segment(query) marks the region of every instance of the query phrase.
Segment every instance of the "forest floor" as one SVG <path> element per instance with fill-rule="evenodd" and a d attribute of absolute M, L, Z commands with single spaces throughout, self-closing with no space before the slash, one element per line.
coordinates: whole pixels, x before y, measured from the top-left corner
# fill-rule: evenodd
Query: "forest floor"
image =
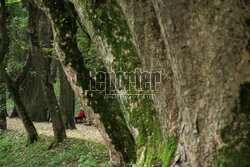
<path fill-rule="evenodd" d="M 26 147 L 27 138 L 25 133 L 19 130 L 9 130 L 9 129 L 4 132 L 0 130 L 0 167 L 37 167 L 41 166 L 52 167 L 109 167 L 108 163 L 109 159 L 107 147 L 103 144 L 94 142 L 87 140 L 69 137 L 52 149 L 47 149 L 52 142 L 54 137 L 40 134 L 37 142 Z"/>
<path fill-rule="evenodd" d="M 76 138 L 88 140 L 100 143 L 104 143 L 104 141 L 100 133 L 97 128 L 93 126 L 89 126 L 82 124 L 76 124 L 77 129 L 72 130 L 68 130 L 66 131 L 67 135 L 67 137 L 74 138 Z M 52 124 L 47 122 L 34 122 L 34 124 L 39 135 L 41 134 L 49 136 L 53 136 L 53 133 Z M 24 126 L 19 118 L 7 118 L 7 129 L 14 130 L 25 132 Z"/>

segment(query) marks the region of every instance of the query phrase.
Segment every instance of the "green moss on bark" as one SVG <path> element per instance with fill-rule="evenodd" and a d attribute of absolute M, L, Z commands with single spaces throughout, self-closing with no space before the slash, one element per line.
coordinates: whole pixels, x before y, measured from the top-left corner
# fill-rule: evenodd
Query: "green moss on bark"
<path fill-rule="evenodd" d="M 240 86 L 239 104 L 238 105 L 236 101 L 235 107 L 232 111 L 233 117 L 232 122 L 221 130 L 221 136 L 222 140 L 225 144 L 226 145 L 219 149 L 216 165 L 218 167 L 228 167 L 226 166 L 235 167 L 243 167 L 250 166 L 250 160 L 249 162 L 250 156 L 250 101 L 250 82 L 246 82 Z"/>
<path fill-rule="evenodd" d="M 141 62 L 137 53 L 136 49 L 131 40 L 132 38 L 128 26 L 125 21 L 119 5 L 117 4 L 115 0 L 91 1 L 84 1 L 82 0 L 82 4 L 88 14 L 90 20 L 92 21 L 93 25 L 99 36 L 103 38 L 111 48 L 111 54 L 115 57 L 113 62 L 112 67 L 115 71 L 134 71 L 135 68 L 141 67 Z M 104 56 L 106 55 L 101 55 Z"/>
<path fill-rule="evenodd" d="M 89 18 L 93 23 L 98 35 L 103 38 L 111 48 L 111 53 L 114 58 L 114 60 L 111 65 L 115 71 L 134 71 L 134 69 L 141 67 L 141 62 L 131 39 L 132 38 L 119 6 L 118 5 L 115 0 L 106 1 L 81 1 L 84 8 L 89 16 Z M 143 166 L 150 166 L 153 164 L 164 164 L 166 167 L 176 148 L 177 138 L 172 138 L 165 142 L 162 140 L 159 122 L 152 99 L 142 99 L 140 100 L 132 100 L 128 101 L 128 105 L 132 104 L 136 104 L 137 108 L 132 108 L 130 112 L 130 118 L 134 126 L 138 129 L 139 133 L 137 140 L 138 146 L 138 158 L 144 149 L 144 161 L 138 165 Z M 78 83 L 84 90 L 88 89 L 88 84 L 90 80 L 94 80 L 89 76 L 89 71 L 84 64 L 84 59 L 79 51 L 77 47 L 76 36 L 77 27 L 75 21 L 72 4 L 66 2 L 62 0 L 55 1 L 49 0 L 43 0 L 45 6 L 50 9 L 50 14 L 54 23 L 54 27 L 57 33 L 55 38 L 60 47 L 66 55 L 65 61 L 71 65 L 76 70 Z M 97 92 L 88 92 L 87 97 L 89 100 L 89 104 L 95 112 L 100 114 L 100 118 L 113 144 L 117 150 L 121 151 L 125 162 L 129 162 L 134 160 L 135 150 L 135 144 L 132 136 L 126 124 L 119 102 L 116 100 L 104 99 L 104 91 L 99 91 Z M 133 94 L 137 91 L 131 90 Z M 123 82 L 127 82 L 124 77 Z"/>
<path fill-rule="evenodd" d="M 130 115 L 131 121 L 135 128 L 139 131 L 139 135 L 137 141 L 138 147 L 140 148 L 138 154 L 138 165 L 141 166 L 149 166 L 147 167 L 156 166 L 168 166 L 170 161 L 174 155 L 177 145 L 178 137 L 174 136 L 170 138 L 166 141 L 163 141 L 158 117 L 157 116 L 152 99 L 141 99 L 138 103 L 138 107 L 133 109 L 130 113 Z M 143 160 L 140 158 L 144 156 Z"/>
<path fill-rule="evenodd" d="M 135 47 L 132 42 L 132 37 L 123 15 L 120 7 L 115 0 L 91 1 L 81 0 L 82 4 L 85 11 L 88 15 L 89 19 L 93 24 L 93 26 L 96 32 L 111 48 L 111 53 L 114 58 L 111 65 L 113 70 L 116 72 L 120 71 L 127 72 L 135 71 L 136 68 L 142 68 L 142 65 L 138 55 Z M 176 149 L 177 141 L 176 137 L 172 138 L 165 142 L 162 139 L 160 126 L 156 111 L 154 107 L 154 103 L 152 99 L 129 99 L 126 104 L 131 109 L 129 113 L 129 117 L 132 124 L 139 132 L 137 139 L 137 158 L 140 166 L 152 166 L 152 164 L 165 164 L 162 166 L 167 166 Z M 134 89 L 126 92 L 128 94 L 137 94 L 138 92 Z M 125 78 L 122 79 L 123 85 L 126 85 L 129 81 Z M 145 158 L 139 162 L 141 155 Z M 150 93 L 148 90 L 146 93 Z M 137 106 L 132 108 L 131 106 Z"/>
<path fill-rule="evenodd" d="M 65 54 L 65 61 L 71 65 L 73 69 L 77 71 L 77 77 L 78 85 L 82 87 L 83 90 L 88 90 L 88 84 L 90 80 L 94 81 L 89 75 L 89 70 L 85 67 L 84 59 L 79 51 L 77 47 L 77 43 L 76 38 L 77 27 L 74 14 L 73 12 L 74 8 L 71 3 L 67 3 L 62 0 L 55 1 L 49 0 L 44 0 L 44 5 L 50 9 L 49 12 L 54 23 L 54 28 L 57 33 L 56 34 L 55 39 L 59 46 Z M 116 149 L 122 153 L 124 162 L 128 162 L 133 161 L 135 156 L 135 143 L 133 138 L 129 130 L 126 125 L 126 122 L 124 118 L 119 104 L 117 100 L 110 100 L 104 99 L 104 95 L 105 95 L 103 91 L 99 91 L 97 92 L 88 92 L 87 95 L 88 96 L 82 95 L 90 100 L 88 105 L 93 108 L 94 112 L 100 114 L 100 118 L 105 128 L 105 130 L 109 136 L 113 145 L 114 145 Z"/>

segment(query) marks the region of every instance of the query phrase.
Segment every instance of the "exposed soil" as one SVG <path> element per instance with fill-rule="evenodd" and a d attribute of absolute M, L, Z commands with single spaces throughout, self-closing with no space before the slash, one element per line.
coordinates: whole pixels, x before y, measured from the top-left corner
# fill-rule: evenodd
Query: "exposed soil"
<path fill-rule="evenodd" d="M 93 126 L 89 126 L 82 124 L 76 124 L 77 129 L 73 130 L 67 130 L 66 132 L 68 137 L 82 138 L 83 139 L 90 140 L 95 142 L 104 143 L 104 141 L 100 133 L 97 128 Z M 34 124 L 38 133 L 38 134 L 42 134 L 50 136 L 53 136 L 53 133 L 52 124 L 47 122 L 34 122 Z M 25 132 L 24 126 L 19 118 L 7 118 L 7 128 L 10 129 L 17 130 Z"/>

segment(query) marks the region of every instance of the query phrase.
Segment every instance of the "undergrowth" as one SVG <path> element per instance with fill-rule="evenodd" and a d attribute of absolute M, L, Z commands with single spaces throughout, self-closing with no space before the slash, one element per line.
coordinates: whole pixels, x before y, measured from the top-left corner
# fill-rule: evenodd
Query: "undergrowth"
<path fill-rule="evenodd" d="M 102 144 L 84 140 L 83 139 L 69 138 L 63 142 L 59 144 L 56 148 L 48 150 L 47 148 L 54 138 L 43 135 L 40 135 L 39 141 L 25 148 L 26 136 L 22 133 L 15 131 L 6 131 L 0 134 L 0 166 L 46 166 L 50 167 L 59 166 L 97 167 L 106 167 L 108 163 L 109 158 L 108 153 L 106 146 Z"/>

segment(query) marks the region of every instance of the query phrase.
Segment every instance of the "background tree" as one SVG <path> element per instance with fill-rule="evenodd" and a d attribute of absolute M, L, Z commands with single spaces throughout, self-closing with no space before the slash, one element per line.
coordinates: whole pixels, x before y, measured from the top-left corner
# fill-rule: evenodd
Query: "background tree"
<path fill-rule="evenodd" d="M 26 130 L 28 136 L 28 140 L 27 144 L 34 143 L 32 142 L 36 141 L 38 136 L 35 128 L 29 116 L 21 99 L 20 95 L 18 91 L 18 87 L 22 78 L 22 77 L 26 75 L 31 61 L 30 57 L 29 57 L 25 66 L 22 72 L 19 76 L 16 81 L 13 81 L 8 74 L 6 70 L 7 68 L 6 64 L 4 61 L 9 49 L 10 40 L 8 36 L 8 32 L 6 24 L 7 14 L 7 8 L 5 2 L 5 0 L 1 0 L 1 23 L 2 41 L 2 45 L 0 53 L 0 71 L 1 77 L 6 85 L 11 94 L 19 115 L 20 116 Z"/>
<path fill-rule="evenodd" d="M 59 142 L 61 142 L 65 137 L 66 139 L 66 133 L 64 125 L 62 121 L 62 118 L 60 110 L 59 112 L 59 107 L 54 91 L 54 89 L 51 77 L 50 68 L 50 60 L 44 55 L 41 46 L 40 48 L 39 33 L 39 22 L 40 18 L 39 16 L 41 11 L 39 11 L 37 7 L 31 2 L 30 1 L 26 1 L 26 7 L 28 11 L 29 15 L 29 22 L 28 20 L 30 41 L 32 55 L 36 69 L 36 71 L 39 77 L 44 95 L 48 108 L 52 121 L 53 128 L 54 134 L 54 140 L 51 146 L 53 146 Z M 45 43 L 50 42 L 52 41 L 50 39 L 48 42 L 48 38 L 47 37 Z M 41 28 L 48 29 L 48 27 L 47 27 L 43 27 Z"/>
<path fill-rule="evenodd" d="M 76 129 L 75 124 L 75 119 L 74 121 L 75 113 L 75 105 L 74 92 L 71 87 L 64 72 L 60 64 L 59 68 L 60 80 L 60 95 L 59 106 L 60 110 L 62 113 L 63 117 L 63 121 L 66 129 Z"/>
<path fill-rule="evenodd" d="M 43 93 L 41 84 L 37 74 L 35 71 L 35 67 L 32 59 L 32 63 L 28 73 L 26 77 L 24 77 L 20 86 L 19 85 L 19 89 L 20 95 L 26 108 L 28 113 L 30 116 L 32 121 L 41 122 L 47 121 L 47 105 L 45 101 Z"/>
<path fill-rule="evenodd" d="M 7 3 L 9 11 L 8 21 L 8 25 L 10 41 L 10 49 L 8 53 L 7 59 L 7 71 L 11 78 L 16 78 L 20 73 L 24 65 L 28 55 L 30 54 L 30 50 L 28 38 L 27 25 L 28 14 L 21 1 L 13 0 L 8 0 Z M 34 63 L 31 60 L 31 64 L 28 72 L 26 76 L 23 76 L 18 89 L 23 102 L 26 109 L 31 118 L 32 121 L 47 121 L 47 111 L 45 110 L 46 106 L 43 95 L 40 82 L 37 75 L 36 75 Z M 13 108 L 13 112 L 10 113 L 11 117 L 15 117 L 18 116 L 14 106 Z"/>
<path fill-rule="evenodd" d="M 7 127 L 6 116 L 7 118 L 6 103 L 6 92 L 5 85 L 0 79 L 0 129 L 5 130 Z"/>

